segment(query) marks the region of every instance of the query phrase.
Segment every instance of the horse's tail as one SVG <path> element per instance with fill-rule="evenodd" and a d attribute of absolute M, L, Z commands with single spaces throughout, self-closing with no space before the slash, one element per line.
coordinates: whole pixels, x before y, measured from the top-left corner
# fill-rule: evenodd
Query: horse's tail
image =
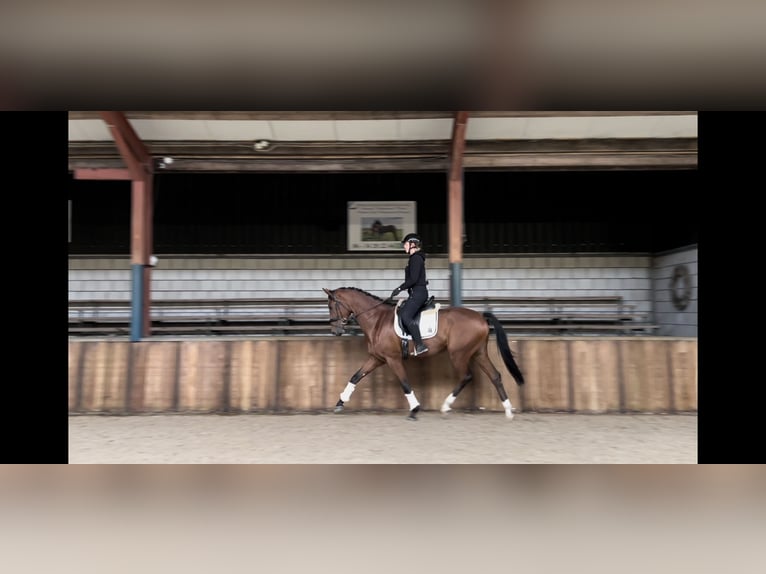
<path fill-rule="evenodd" d="M 497 343 L 503 360 L 508 370 L 516 381 L 518 385 L 524 385 L 524 377 L 516 363 L 512 354 L 505 331 L 502 325 L 495 315 L 490 312 L 483 312 L 483 315 L 488 322 L 495 329 Z"/>

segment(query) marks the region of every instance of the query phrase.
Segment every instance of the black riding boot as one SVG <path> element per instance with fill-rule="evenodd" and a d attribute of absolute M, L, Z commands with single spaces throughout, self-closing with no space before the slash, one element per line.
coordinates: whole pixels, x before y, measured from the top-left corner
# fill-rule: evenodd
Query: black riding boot
<path fill-rule="evenodd" d="M 409 331 L 412 337 L 415 344 L 415 349 L 413 355 L 417 356 L 426 352 L 430 349 L 423 343 L 421 334 L 419 329 L 419 325 L 417 321 L 413 321 L 409 326 Z"/>

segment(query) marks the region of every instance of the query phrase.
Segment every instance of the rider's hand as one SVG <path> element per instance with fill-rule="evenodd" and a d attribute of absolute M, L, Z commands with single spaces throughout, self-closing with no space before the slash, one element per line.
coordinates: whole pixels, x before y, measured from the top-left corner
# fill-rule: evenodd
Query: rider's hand
<path fill-rule="evenodd" d="M 402 290 L 398 287 L 391 292 L 390 298 L 395 298 L 401 291 Z"/>

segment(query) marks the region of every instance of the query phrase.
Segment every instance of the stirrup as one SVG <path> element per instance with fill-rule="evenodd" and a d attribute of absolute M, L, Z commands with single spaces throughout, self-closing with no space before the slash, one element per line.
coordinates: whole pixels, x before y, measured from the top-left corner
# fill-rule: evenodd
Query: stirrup
<path fill-rule="evenodd" d="M 417 356 L 425 353 L 429 351 L 429 348 L 423 344 L 419 347 L 423 347 L 420 349 L 416 346 L 413 352 L 413 356 Z"/>

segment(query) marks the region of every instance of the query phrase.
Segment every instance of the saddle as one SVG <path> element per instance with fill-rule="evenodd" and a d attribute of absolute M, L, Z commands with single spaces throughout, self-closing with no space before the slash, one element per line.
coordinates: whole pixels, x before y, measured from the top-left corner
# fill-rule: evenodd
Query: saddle
<path fill-rule="evenodd" d="M 421 335 L 423 340 L 434 337 L 438 329 L 438 312 L 441 306 L 441 303 L 434 303 L 434 296 L 430 296 L 420 308 L 414 318 L 419 324 Z M 399 309 L 405 300 L 399 300 L 396 306 L 394 316 L 394 330 L 401 340 L 403 357 L 408 357 L 408 341 L 412 340 L 411 334 L 407 333 L 402 324 L 399 314 Z"/>

